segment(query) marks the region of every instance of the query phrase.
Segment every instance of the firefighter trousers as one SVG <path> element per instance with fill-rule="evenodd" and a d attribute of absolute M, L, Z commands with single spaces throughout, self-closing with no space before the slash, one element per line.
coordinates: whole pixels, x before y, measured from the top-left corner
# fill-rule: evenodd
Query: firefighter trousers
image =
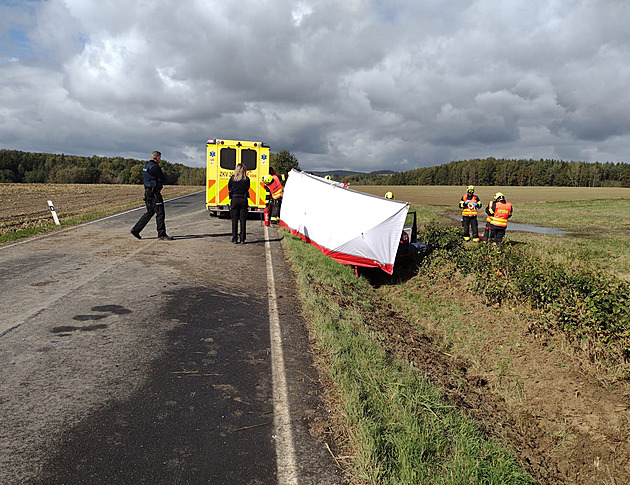
<path fill-rule="evenodd" d="M 278 222 L 280 214 L 280 212 L 282 201 L 282 197 L 279 197 L 279 198 L 271 200 L 271 220 L 277 222 Z"/>
<path fill-rule="evenodd" d="M 478 238 L 478 223 L 477 216 L 462 216 L 463 234 L 464 238 Z"/>
<path fill-rule="evenodd" d="M 491 225 L 491 233 L 490 238 L 493 239 L 496 244 L 496 245 L 500 245 L 505 235 L 506 229 L 506 227 L 497 226 Z"/>

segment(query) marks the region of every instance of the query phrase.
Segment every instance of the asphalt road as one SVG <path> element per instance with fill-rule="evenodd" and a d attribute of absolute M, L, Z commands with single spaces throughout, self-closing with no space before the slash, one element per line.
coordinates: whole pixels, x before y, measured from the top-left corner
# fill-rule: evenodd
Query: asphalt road
<path fill-rule="evenodd" d="M 248 244 L 230 244 L 230 220 L 210 218 L 204 207 L 204 194 L 200 193 L 166 202 L 166 226 L 174 241 L 158 241 L 153 219 L 137 241 L 128 232 L 143 210 L 135 210 L 0 249 L 0 484 L 340 484 L 335 464 L 326 444 L 326 412 L 320 400 L 319 380 L 308 353 L 308 336 L 275 227 L 265 228 L 259 220 L 248 220 Z"/>

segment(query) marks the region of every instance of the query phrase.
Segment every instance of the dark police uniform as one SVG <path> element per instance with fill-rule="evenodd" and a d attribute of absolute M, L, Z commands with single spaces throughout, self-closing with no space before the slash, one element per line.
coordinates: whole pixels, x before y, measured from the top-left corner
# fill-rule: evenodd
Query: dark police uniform
<path fill-rule="evenodd" d="M 158 238 L 166 239 L 170 239 L 166 232 L 164 203 L 162 198 L 161 191 L 165 177 L 160 167 L 154 160 L 150 160 L 143 166 L 143 182 L 145 190 L 144 200 L 146 205 L 146 212 L 141 217 L 132 229 L 131 232 L 134 236 L 139 238 L 140 233 L 155 213 Z"/>

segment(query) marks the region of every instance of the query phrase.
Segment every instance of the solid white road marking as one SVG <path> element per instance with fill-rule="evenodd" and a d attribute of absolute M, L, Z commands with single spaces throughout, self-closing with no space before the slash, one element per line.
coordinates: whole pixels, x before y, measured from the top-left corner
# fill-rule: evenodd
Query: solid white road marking
<path fill-rule="evenodd" d="M 298 478 L 289 411 L 288 398 L 284 361 L 274 279 L 268 228 L 264 226 L 269 309 L 273 391 L 274 415 L 274 426 L 276 446 L 278 485 L 298 485 Z"/>

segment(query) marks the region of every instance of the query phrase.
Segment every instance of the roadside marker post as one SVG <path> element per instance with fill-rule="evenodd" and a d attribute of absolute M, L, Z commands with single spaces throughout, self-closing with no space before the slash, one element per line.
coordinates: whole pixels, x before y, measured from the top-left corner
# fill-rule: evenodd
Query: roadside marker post
<path fill-rule="evenodd" d="M 60 222 L 56 212 L 52 201 L 50 200 L 48 200 L 48 204 L 54 220 L 56 224 L 56 225 L 60 225 Z"/>

